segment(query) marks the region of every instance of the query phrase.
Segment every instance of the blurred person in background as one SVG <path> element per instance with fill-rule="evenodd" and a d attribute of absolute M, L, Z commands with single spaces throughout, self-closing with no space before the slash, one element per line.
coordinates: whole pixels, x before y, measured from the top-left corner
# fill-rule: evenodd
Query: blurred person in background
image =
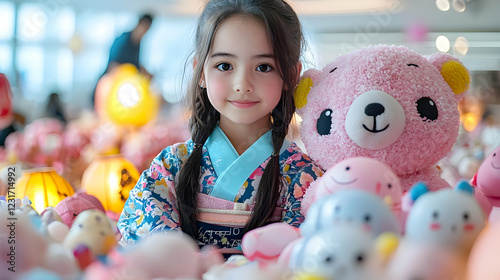
<path fill-rule="evenodd" d="M 152 76 L 140 63 L 140 46 L 142 38 L 151 27 L 153 19 L 152 15 L 148 14 L 143 14 L 140 18 L 137 25 L 130 32 L 125 32 L 115 39 L 111 47 L 108 62 L 106 69 L 99 79 L 106 74 L 110 72 L 118 66 L 122 64 L 128 63 L 133 65 L 139 69 L 139 72 L 151 80 Z M 95 94 L 95 87 L 92 96 L 92 105 L 94 104 Z"/>
<path fill-rule="evenodd" d="M 54 92 L 52 93 L 51 93 L 47 100 L 46 107 L 46 111 L 47 117 L 58 119 L 60 121 L 64 124 L 68 123 L 67 122 L 66 114 L 64 109 L 63 104 L 60 99 L 59 94 L 55 92 Z"/>

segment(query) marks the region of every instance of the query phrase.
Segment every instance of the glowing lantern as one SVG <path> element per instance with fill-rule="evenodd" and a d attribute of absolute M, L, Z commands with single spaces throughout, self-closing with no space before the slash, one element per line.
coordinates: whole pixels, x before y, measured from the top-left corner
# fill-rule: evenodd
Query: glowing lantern
<path fill-rule="evenodd" d="M 109 118 L 106 112 L 106 102 L 109 94 L 113 85 L 113 73 L 109 73 L 102 76 L 99 80 L 96 87 L 95 92 L 94 109 L 98 117 L 102 120 L 108 120 Z"/>
<path fill-rule="evenodd" d="M 105 210 L 112 211 L 116 213 L 121 213 L 125 202 L 128 199 L 130 190 L 134 187 L 140 175 L 138 171 L 131 162 L 125 159 L 120 155 L 107 155 L 105 156 L 101 156 L 91 163 L 84 172 L 81 183 L 82 188 L 89 194 L 96 196 L 100 201 L 104 207 Z"/>
<path fill-rule="evenodd" d="M 27 196 L 32 203 L 32 207 L 39 213 L 42 213 L 45 208 L 50 206 L 54 207 L 63 199 L 74 194 L 74 190 L 67 180 L 55 172 L 55 170 L 51 168 L 41 168 L 39 169 L 33 169 L 24 171 L 22 176 L 18 180 L 15 187 L 16 197 L 21 199 Z"/>
<path fill-rule="evenodd" d="M 110 120 L 119 125 L 128 125 L 141 126 L 146 124 L 156 117 L 159 107 L 159 99 L 158 95 L 150 90 L 150 80 L 138 72 L 134 65 L 126 64 L 119 67 L 111 76 L 112 84 L 106 97 L 105 106 L 106 115 Z M 103 85 L 106 90 L 107 86 Z"/>
<path fill-rule="evenodd" d="M 458 107 L 460 114 L 460 120 L 462 124 L 466 131 L 473 131 L 477 126 L 480 122 L 485 109 L 484 103 L 481 102 L 477 97 L 471 96 L 464 97 L 459 103 Z"/>

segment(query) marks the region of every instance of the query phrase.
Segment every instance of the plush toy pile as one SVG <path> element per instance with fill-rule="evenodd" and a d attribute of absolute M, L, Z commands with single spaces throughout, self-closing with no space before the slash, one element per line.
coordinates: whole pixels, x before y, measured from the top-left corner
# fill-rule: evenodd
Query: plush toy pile
<path fill-rule="evenodd" d="M 311 184 L 304 196 L 303 205 L 304 221 L 298 229 L 283 223 L 271 224 L 246 233 L 241 244 L 243 255 L 234 255 L 225 261 L 219 251 L 209 246 L 199 249 L 192 239 L 179 232 L 160 232 L 152 234 L 131 247 L 120 247 L 115 222 L 107 216 L 99 203 L 87 194 L 79 193 L 62 201 L 57 207 L 36 214 L 28 200 L 9 202 L 0 199 L 0 219 L 6 222 L 11 212 L 16 217 L 15 234 L 7 227 L 0 227 L 0 264 L 2 279 L 120 279 L 124 280 L 165 279 L 225 280 L 242 279 L 334 280 L 380 280 L 425 279 L 500 280 L 499 254 L 500 250 L 500 146 L 485 158 L 471 182 L 462 180 L 452 187 L 441 178 L 436 163 L 449 153 L 457 137 L 459 122 L 457 104 L 467 90 L 469 82 L 468 70 L 453 56 L 442 54 L 425 57 L 401 46 L 372 46 L 341 56 L 321 70 L 307 70 L 296 92 L 296 105 L 302 118 L 301 132 L 308 154 L 326 170 L 323 176 Z M 16 238 L 14 254 L 9 241 Z M 9 271 L 14 265 L 16 273 Z"/>

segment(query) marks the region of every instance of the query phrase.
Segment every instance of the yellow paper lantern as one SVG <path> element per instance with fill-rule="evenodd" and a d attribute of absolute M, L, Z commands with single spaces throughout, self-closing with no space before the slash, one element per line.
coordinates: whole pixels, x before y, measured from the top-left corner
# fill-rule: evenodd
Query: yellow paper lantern
<path fill-rule="evenodd" d="M 67 180 L 55 172 L 55 170 L 51 168 L 40 168 L 38 169 L 32 169 L 24 171 L 22 176 L 17 180 L 15 188 L 16 194 L 16 198 L 22 199 L 27 196 L 32 203 L 32 207 L 39 213 L 42 213 L 46 207 L 54 207 L 63 199 L 74 194 L 74 190 Z"/>
<path fill-rule="evenodd" d="M 150 90 L 150 80 L 138 72 L 134 66 L 129 64 L 121 65 L 112 76 L 113 81 L 109 92 L 106 97 L 105 108 L 107 117 L 116 124 L 121 125 L 126 125 L 141 126 L 146 124 L 155 118 L 159 109 L 159 96 Z"/>
<path fill-rule="evenodd" d="M 124 158 L 120 155 L 106 155 L 104 156 L 100 156 L 90 164 L 84 172 L 81 183 L 82 188 L 89 194 L 96 196 L 100 201 L 105 209 L 120 214 L 123 209 L 125 201 L 128 199 L 130 190 L 134 187 L 140 175 L 138 171 L 132 163 Z"/>

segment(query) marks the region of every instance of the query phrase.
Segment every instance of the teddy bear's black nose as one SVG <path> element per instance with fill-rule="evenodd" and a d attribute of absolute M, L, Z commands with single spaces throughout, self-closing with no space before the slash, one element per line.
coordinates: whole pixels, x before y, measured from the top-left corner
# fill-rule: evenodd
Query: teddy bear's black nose
<path fill-rule="evenodd" d="M 384 106 L 379 103 L 369 103 L 365 108 L 365 113 L 367 116 L 371 116 L 375 117 L 382 114 L 385 110 Z"/>

